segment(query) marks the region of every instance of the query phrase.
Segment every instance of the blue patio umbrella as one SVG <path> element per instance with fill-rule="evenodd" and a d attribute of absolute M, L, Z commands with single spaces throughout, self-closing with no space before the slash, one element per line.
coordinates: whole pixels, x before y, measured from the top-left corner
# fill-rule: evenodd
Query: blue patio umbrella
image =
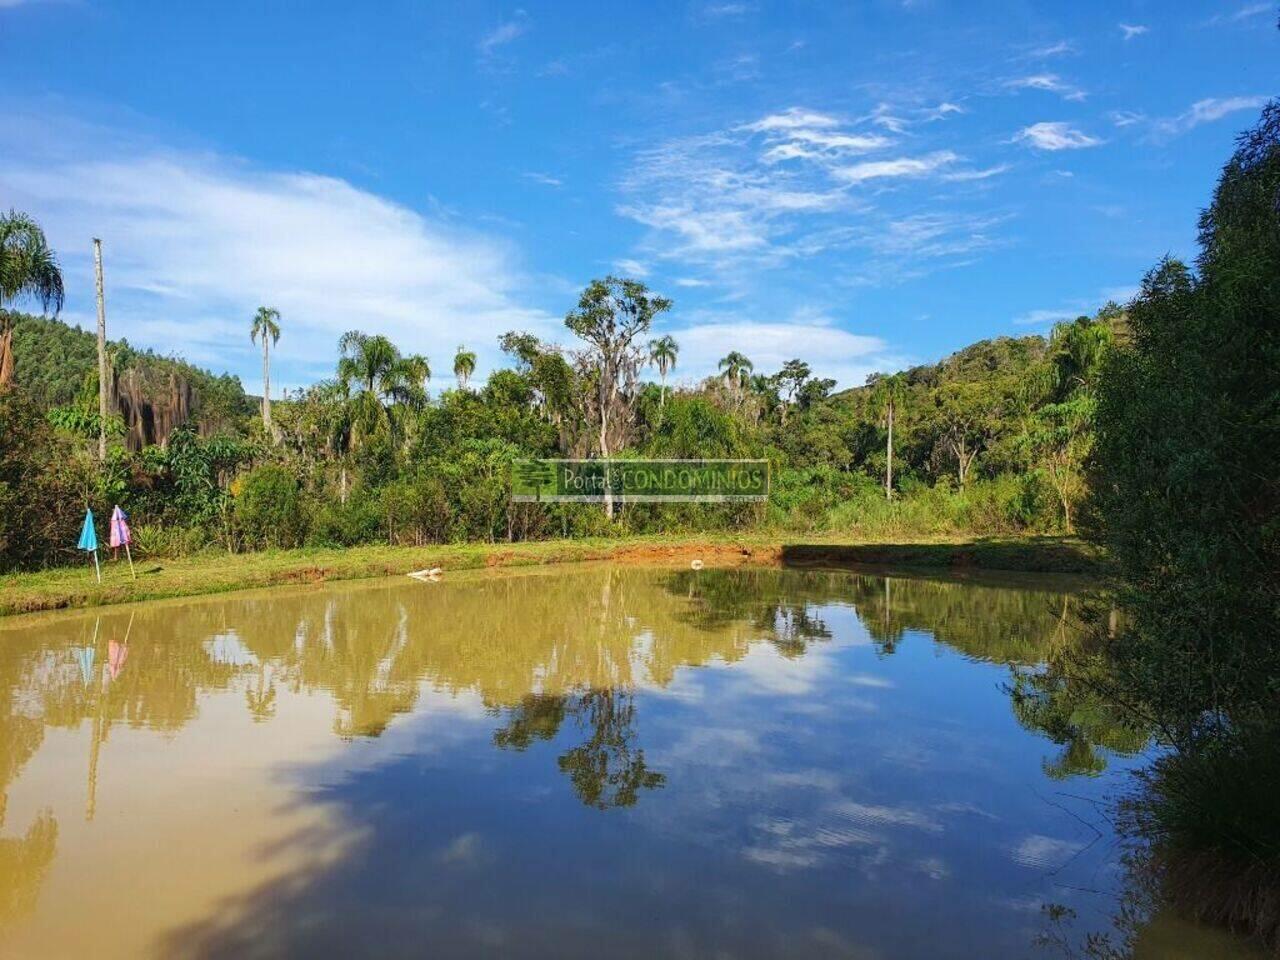
<path fill-rule="evenodd" d="M 85 518 L 78 545 L 78 549 L 86 551 L 92 551 L 96 576 L 99 583 L 101 583 L 101 576 L 97 553 L 98 543 L 92 510 L 87 507 Z"/>

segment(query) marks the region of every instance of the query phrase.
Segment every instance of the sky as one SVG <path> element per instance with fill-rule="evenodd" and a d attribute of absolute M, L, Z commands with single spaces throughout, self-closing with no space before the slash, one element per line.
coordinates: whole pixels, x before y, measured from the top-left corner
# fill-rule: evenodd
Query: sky
<path fill-rule="evenodd" d="M 68 293 L 63 318 L 93 328 L 92 236 L 103 239 L 109 336 L 239 375 L 250 390 L 260 386 L 260 355 L 248 332 L 258 305 L 280 309 L 282 334 L 273 363 L 273 386 L 296 388 L 332 374 L 339 335 L 353 328 L 382 334 L 432 360 L 436 387 L 447 384 L 459 344 L 479 353 L 481 377 L 503 361 L 496 337 L 516 328 L 568 345 L 563 318 L 588 280 L 611 273 L 635 277 L 675 301 L 656 329 L 681 343 L 676 379 L 692 383 L 735 348 L 768 373 L 795 356 L 847 387 L 870 374 L 936 360 L 980 338 L 1048 332 L 1053 322 L 1132 296 L 1144 273 L 1164 255 L 1194 258 L 1196 220 L 1237 137 L 1280 90 L 1280 4 L 1265 2 L 996 2 L 948 0 L 442 3 L 112 2 L 108 0 L 0 0 L 0 207 L 27 211 L 43 225 L 62 262 Z"/>

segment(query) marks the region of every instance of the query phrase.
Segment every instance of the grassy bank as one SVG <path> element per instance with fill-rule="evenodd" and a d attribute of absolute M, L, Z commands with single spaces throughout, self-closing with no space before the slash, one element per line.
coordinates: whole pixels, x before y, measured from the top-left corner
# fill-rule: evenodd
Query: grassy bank
<path fill-rule="evenodd" d="M 746 563 L 825 565 L 855 564 L 933 567 L 965 567 L 1033 572 L 1091 572 L 1098 569 L 1097 557 L 1078 541 L 1053 538 L 934 541 L 897 544 L 842 543 L 838 537 L 810 537 L 806 544 L 786 544 L 780 536 L 761 535 L 740 536 L 652 537 L 539 541 L 510 544 L 475 544 L 410 547 L 371 546 L 342 549 L 273 550 L 233 555 L 209 552 L 178 559 L 137 559 L 137 580 L 131 578 L 124 562 L 104 564 L 103 583 L 98 585 L 88 565 L 0 576 L 0 615 L 214 593 L 267 586 L 388 576 L 436 566 L 453 570 L 605 560 L 632 563 L 688 562 L 697 557 L 710 566 Z"/>

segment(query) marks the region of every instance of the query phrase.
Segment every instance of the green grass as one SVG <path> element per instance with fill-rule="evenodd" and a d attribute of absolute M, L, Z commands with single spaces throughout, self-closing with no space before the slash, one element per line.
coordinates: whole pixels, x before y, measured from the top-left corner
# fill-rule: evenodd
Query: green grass
<path fill-rule="evenodd" d="M 404 547 L 378 546 L 276 550 L 233 555 L 211 551 L 181 558 L 135 558 L 137 578 L 132 580 L 126 563 L 103 563 L 103 583 L 97 584 L 89 564 L 0 576 L 0 616 L 63 608 L 84 607 L 293 584 L 399 575 L 434 566 L 453 571 L 494 566 L 520 566 L 613 559 L 628 562 L 686 561 L 704 551 L 708 566 L 732 562 L 777 563 L 780 558 L 808 564 L 835 565 L 854 563 L 884 566 L 963 567 L 1034 572 L 1094 572 L 1100 567 L 1096 556 L 1078 541 L 1055 538 L 936 540 L 897 544 L 864 544 L 838 534 L 782 537 L 776 534 L 754 533 L 737 536 L 718 534 Z"/>

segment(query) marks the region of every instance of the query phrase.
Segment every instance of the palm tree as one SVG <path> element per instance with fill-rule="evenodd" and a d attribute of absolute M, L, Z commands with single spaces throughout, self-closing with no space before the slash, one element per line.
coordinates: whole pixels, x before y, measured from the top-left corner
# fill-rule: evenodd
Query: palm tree
<path fill-rule="evenodd" d="M 44 313 L 52 306 L 55 315 L 61 310 L 64 300 L 64 289 L 62 275 L 55 255 L 49 246 L 42 230 L 34 220 L 25 214 L 12 210 L 6 215 L 0 213 L 0 388 L 7 386 L 14 377 L 14 360 L 12 346 L 12 317 L 2 311 L 6 305 L 21 298 L 29 298 L 39 302 Z"/>
<path fill-rule="evenodd" d="M 466 350 L 465 345 L 459 345 L 454 361 L 453 370 L 460 390 L 465 390 L 468 381 L 474 372 L 476 365 L 476 353 Z"/>
<path fill-rule="evenodd" d="M 661 379 L 661 389 L 659 413 L 659 421 L 661 421 L 667 389 L 666 381 L 668 374 L 676 365 L 679 349 L 677 341 L 671 335 L 666 335 L 649 343 L 649 359 L 657 366 Z"/>
<path fill-rule="evenodd" d="M 872 396 L 873 404 L 883 413 L 887 427 L 887 449 L 885 491 L 887 500 L 892 501 L 893 435 L 897 407 L 905 392 L 906 380 L 902 373 L 879 377 L 874 383 Z"/>
<path fill-rule="evenodd" d="M 279 341 L 280 330 L 279 324 L 280 314 L 277 309 L 260 306 L 251 324 L 251 342 L 255 343 L 261 338 L 263 354 L 263 387 L 262 416 L 264 428 L 268 436 L 272 435 L 269 364 L 269 347 Z"/>
<path fill-rule="evenodd" d="M 338 381 L 349 398 L 351 421 L 351 447 L 357 447 L 384 424 L 394 433 L 397 427 L 391 408 L 396 407 L 420 408 L 426 401 L 425 385 L 431 374 L 428 359 L 420 355 L 403 356 L 390 340 L 380 335 L 369 335 L 359 331 L 349 331 L 339 341 Z"/>
<path fill-rule="evenodd" d="M 723 372 L 725 380 L 732 391 L 737 405 L 741 404 L 747 378 L 754 368 L 752 362 L 745 356 L 737 351 L 731 351 L 727 356 L 720 360 L 719 369 Z"/>

